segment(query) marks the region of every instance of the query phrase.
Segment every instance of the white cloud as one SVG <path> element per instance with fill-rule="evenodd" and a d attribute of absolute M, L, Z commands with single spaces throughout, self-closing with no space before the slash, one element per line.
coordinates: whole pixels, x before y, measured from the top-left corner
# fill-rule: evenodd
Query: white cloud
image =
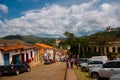
<path fill-rule="evenodd" d="M 3 13 L 8 13 L 8 7 L 6 5 L 2 4 L 0 4 L 0 11 L 5 12 Z"/>
<path fill-rule="evenodd" d="M 97 0 L 92 0 L 91 2 L 79 4 L 80 5 L 72 5 L 69 7 L 64 7 L 56 4 L 47 6 L 41 9 L 34 10 L 30 10 L 22 13 L 25 13 L 19 18 L 17 18 L 9 20 L 3 21 L 5 22 L 0 21 L 0 27 L 1 25 L 0 33 L 5 33 L 1 35 L 0 36 L 3 36 L 9 34 L 18 34 L 27 35 L 31 34 L 40 36 L 41 37 L 45 36 L 52 37 L 54 36 L 55 37 L 63 36 L 63 34 L 65 31 L 69 31 L 74 33 L 75 35 L 79 36 L 83 35 L 87 35 L 93 33 L 97 31 L 104 30 L 107 26 L 118 27 L 120 26 L 119 19 L 120 15 L 119 14 L 120 10 L 119 9 L 120 6 L 116 4 L 112 4 L 104 3 L 99 6 L 95 6 L 94 4 L 96 4 Z"/>

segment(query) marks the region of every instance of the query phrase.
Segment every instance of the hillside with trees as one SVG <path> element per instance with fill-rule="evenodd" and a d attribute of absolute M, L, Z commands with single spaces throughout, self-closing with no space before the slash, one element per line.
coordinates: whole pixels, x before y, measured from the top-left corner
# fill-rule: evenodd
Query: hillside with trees
<path fill-rule="evenodd" d="M 3 39 L 10 40 L 17 39 L 23 41 L 27 43 L 30 43 L 41 42 L 40 38 L 32 35 L 25 36 L 17 35 L 9 35 L 4 37 L 3 38 Z"/>
<path fill-rule="evenodd" d="M 3 41 L 12 40 L 17 40 L 22 41 L 26 43 L 30 43 L 33 44 L 37 42 L 44 43 L 48 45 L 53 46 L 55 45 L 55 38 L 42 38 L 32 35 L 25 36 L 17 35 L 10 35 L 6 36 L 0 39 Z"/>

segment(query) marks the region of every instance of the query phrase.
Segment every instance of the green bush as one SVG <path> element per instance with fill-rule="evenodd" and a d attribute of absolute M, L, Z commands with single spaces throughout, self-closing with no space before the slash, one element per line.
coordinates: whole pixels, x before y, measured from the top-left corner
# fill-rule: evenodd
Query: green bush
<path fill-rule="evenodd" d="M 107 54 L 108 59 L 111 60 L 115 59 L 117 55 L 117 53 L 111 52 Z"/>

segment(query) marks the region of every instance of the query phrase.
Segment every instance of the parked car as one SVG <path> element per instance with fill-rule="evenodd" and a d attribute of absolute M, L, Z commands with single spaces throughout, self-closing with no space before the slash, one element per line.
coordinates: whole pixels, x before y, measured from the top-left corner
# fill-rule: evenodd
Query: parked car
<path fill-rule="evenodd" d="M 83 72 L 90 71 L 88 70 L 92 67 L 96 67 L 103 66 L 101 65 L 107 61 L 99 61 L 95 60 L 97 61 L 89 61 L 88 63 L 84 63 L 80 64 L 81 69 Z"/>
<path fill-rule="evenodd" d="M 61 62 L 65 62 L 67 60 L 65 58 L 61 58 L 60 60 Z"/>
<path fill-rule="evenodd" d="M 0 75 L 7 74 L 12 74 L 10 73 L 18 75 L 20 72 L 30 71 L 31 69 L 29 65 L 25 63 L 18 61 L 17 62 L 13 62 L 11 63 L 13 64 L 0 66 Z"/>
<path fill-rule="evenodd" d="M 105 63 L 100 67 L 96 67 L 90 68 L 89 73 L 91 77 L 95 79 L 102 78 L 110 78 L 112 75 L 120 73 L 120 60 L 113 60 L 109 61 Z"/>
<path fill-rule="evenodd" d="M 120 74 L 115 74 L 111 76 L 109 80 L 120 80 Z"/>
<path fill-rule="evenodd" d="M 44 64 L 52 64 L 52 62 L 49 58 L 48 60 L 46 60 L 45 59 Z"/>
<path fill-rule="evenodd" d="M 54 63 L 56 62 L 55 59 L 52 59 L 51 62 Z"/>
<path fill-rule="evenodd" d="M 107 56 L 94 56 L 90 58 L 89 61 L 102 60 L 107 61 L 108 60 Z"/>
<path fill-rule="evenodd" d="M 82 63 L 84 63 L 88 62 L 89 58 L 80 58 L 79 61 L 80 65 Z"/>

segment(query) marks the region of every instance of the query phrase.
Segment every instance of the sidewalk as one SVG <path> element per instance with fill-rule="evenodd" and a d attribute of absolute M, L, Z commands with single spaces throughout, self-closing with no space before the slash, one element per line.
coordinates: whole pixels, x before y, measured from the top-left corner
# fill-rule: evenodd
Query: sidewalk
<path fill-rule="evenodd" d="M 67 70 L 66 75 L 66 80 L 78 80 L 76 75 L 73 70 L 74 69 L 67 69 L 66 72 Z"/>

